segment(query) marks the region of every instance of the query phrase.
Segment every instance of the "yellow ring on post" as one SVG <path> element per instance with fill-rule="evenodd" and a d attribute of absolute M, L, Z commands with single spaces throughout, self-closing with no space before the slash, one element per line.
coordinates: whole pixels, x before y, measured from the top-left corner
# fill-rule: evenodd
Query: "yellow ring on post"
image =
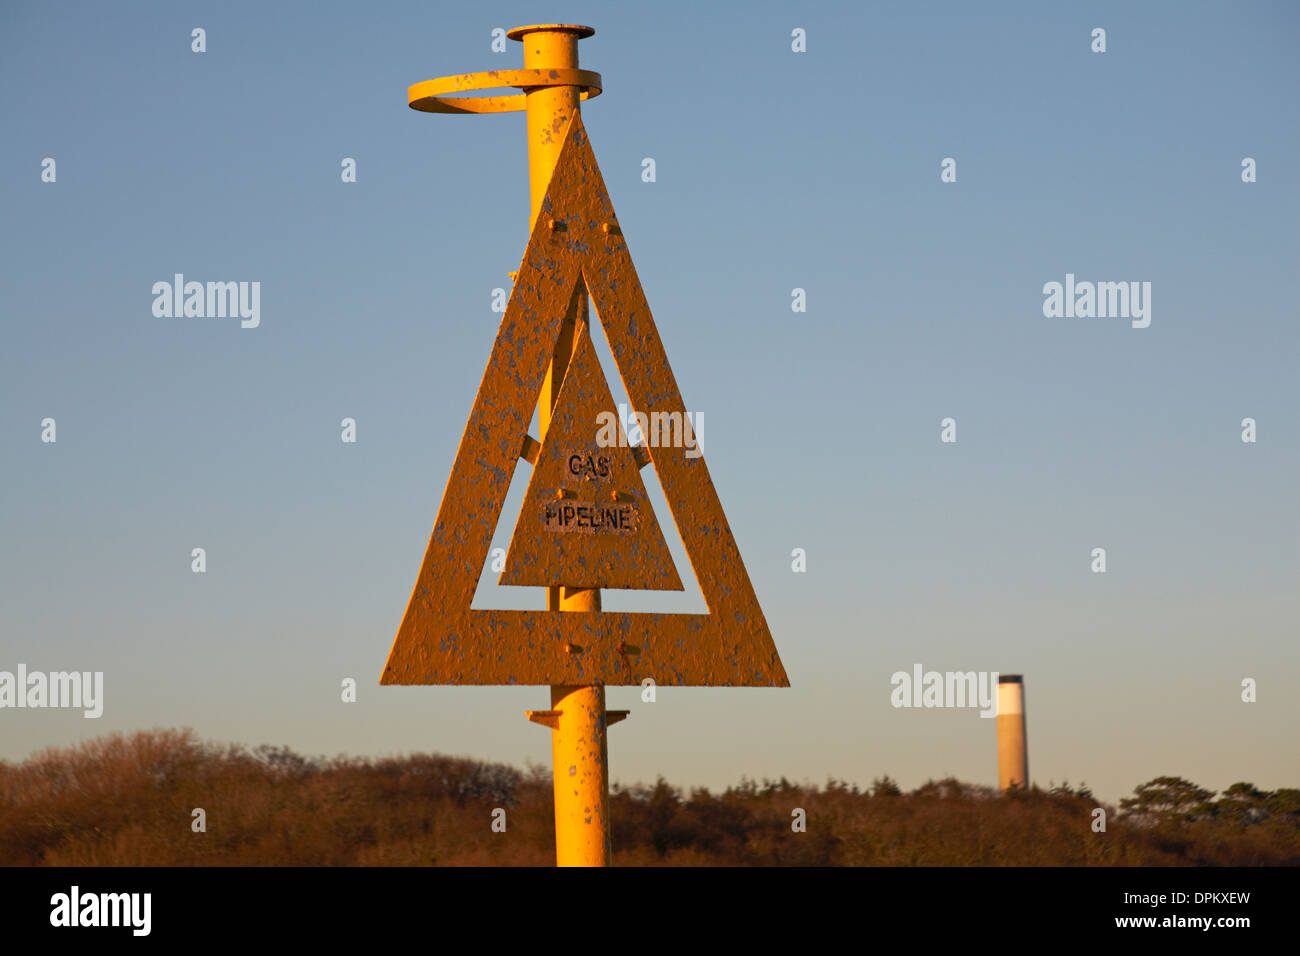
<path fill-rule="evenodd" d="M 450 96 L 446 94 L 504 87 L 526 89 L 553 86 L 581 86 L 580 101 L 600 95 L 602 80 L 601 75 L 592 70 L 567 69 L 519 69 L 457 75 L 432 79 L 411 85 L 408 89 L 408 105 L 413 109 L 434 113 L 490 113 L 525 110 L 526 95 L 521 94 L 498 96 Z"/>

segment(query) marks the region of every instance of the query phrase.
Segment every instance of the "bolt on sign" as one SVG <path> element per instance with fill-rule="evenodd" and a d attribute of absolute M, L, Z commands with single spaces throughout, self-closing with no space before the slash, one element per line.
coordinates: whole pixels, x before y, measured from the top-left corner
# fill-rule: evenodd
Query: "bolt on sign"
<path fill-rule="evenodd" d="M 646 677 L 662 685 L 788 686 L 788 680 L 700 450 L 666 444 L 628 447 L 625 434 L 616 443 L 598 442 L 599 422 L 614 415 L 615 405 L 595 353 L 588 322 L 579 322 L 550 421 L 538 441 L 526 433 L 574 299 L 589 294 L 633 407 L 686 422 L 689 418 L 580 117 L 574 110 L 457 453 L 418 578 L 382 676 L 382 684 L 638 685 Z M 641 467 L 654 467 L 708 608 L 708 614 L 478 610 L 470 608 L 515 468 L 522 458 L 534 467 L 498 583 L 504 585 L 604 589 L 683 590 L 640 474 Z M 437 108 L 464 100 L 428 98 Z"/>

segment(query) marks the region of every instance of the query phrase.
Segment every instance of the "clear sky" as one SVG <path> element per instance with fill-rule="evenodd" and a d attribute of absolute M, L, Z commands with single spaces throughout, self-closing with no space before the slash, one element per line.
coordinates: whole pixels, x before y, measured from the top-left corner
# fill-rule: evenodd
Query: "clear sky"
<path fill-rule="evenodd" d="M 10 1 L 0 11 L 0 449 L 0 669 L 104 671 L 105 714 L 0 709 L 0 759 L 117 730 L 184 725 L 211 739 L 283 744 L 308 753 L 388 754 L 420 749 L 550 765 L 550 734 L 522 716 L 549 703 L 546 688 L 378 686 L 500 317 L 490 306 L 527 242 L 528 184 L 523 115 L 432 116 L 407 109 L 406 86 L 439 75 L 522 66 L 520 44 L 492 53 L 492 28 L 559 20 L 596 26 L 580 55 L 606 86 L 582 114 L 688 408 L 705 414 L 705 456 L 791 681 L 790 689 L 661 688 L 653 705 L 631 688 L 610 688 L 609 705 L 633 710 L 611 733 L 612 777 L 721 787 L 744 776 L 861 782 L 888 772 L 909 788 L 939 776 L 996 781 L 995 723 L 968 710 L 892 708 L 890 675 L 913 668 L 1024 673 L 1032 779 L 1087 784 L 1110 801 L 1157 774 L 1178 774 L 1216 790 L 1242 778 L 1268 788 L 1300 784 L 1297 438 L 1300 13 L 1293 4 L 407 3 L 42 4 Z M 261 282 L 260 322 L 154 317 L 152 286 L 180 272 L 189 279 Z M 1043 285 L 1082 280 L 1151 282 L 1151 321 L 1045 317 Z M 704 609 L 667 510 L 659 509 L 687 594 L 607 596 L 607 608 Z M 486 573 L 478 606 L 544 607 L 540 590 L 503 594 Z M 529 469 L 521 465 L 497 538 L 507 544 Z M 606 374 L 623 397 L 603 336 L 596 336 Z M 358 702 L 340 702 L 344 677 L 358 680 Z M 340 441 L 342 418 L 357 420 L 357 444 Z M 957 443 L 939 441 L 944 417 L 956 419 Z M 194 547 L 206 548 L 207 573 L 190 572 Z M 43 418 L 57 420 L 57 443 L 41 442 Z M 191 52 L 192 28 L 206 29 L 206 53 Z M 341 182 L 343 158 L 356 159 L 357 183 Z M 943 158 L 955 158 L 957 182 L 940 182 Z M 1256 160 L 1257 183 L 1242 182 L 1242 158 Z M 1242 679 L 1257 680 L 1257 702 L 1242 702 Z M 1093 28 L 1106 29 L 1106 53 L 1091 52 Z M 806 549 L 807 572 L 792 572 L 792 549 Z M 791 311 L 793 288 L 806 290 L 807 312 Z M 1245 417 L 1257 421 L 1257 442 L 1240 440 Z M 43 158 L 56 160 L 56 182 L 41 182 Z"/>

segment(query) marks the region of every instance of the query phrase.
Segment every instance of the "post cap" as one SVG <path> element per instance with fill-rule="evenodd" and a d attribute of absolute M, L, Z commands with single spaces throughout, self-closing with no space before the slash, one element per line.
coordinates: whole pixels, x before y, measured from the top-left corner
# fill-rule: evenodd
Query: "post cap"
<path fill-rule="evenodd" d="M 537 32 L 564 32 L 576 34 L 579 39 L 592 36 L 595 32 L 594 27 L 572 24 L 541 24 L 517 27 L 507 31 L 507 38 L 514 40 L 521 41 L 526 34 Z"/>

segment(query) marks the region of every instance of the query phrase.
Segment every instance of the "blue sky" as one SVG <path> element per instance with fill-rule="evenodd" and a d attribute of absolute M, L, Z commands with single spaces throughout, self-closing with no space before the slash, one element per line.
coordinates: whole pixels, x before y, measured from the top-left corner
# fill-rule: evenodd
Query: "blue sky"
<path fill-rule="evenodd" d="M 610 734 L 613 777 L 717 786 L 752 777 L 995 781 L 994 725 L 971 710 L 894 710 L 889 675 L 912 667 L 1025 673 L 1032 778 L 1087 783 L 1112 801 L 1156 774 L 1180 774 L 1217 790 L 1243 778 L 1268 788 L 1297 785 L 1297 326 L 1300 15 L 1291 4 L 599 4 L 422 4 L 6 4 L 0 15 L 0 258 L 0 444 L 0 668 L 104 670 L 106 705 L 99 721 L 60 711 L 0 711 L 0 759 L 114 730 L 184 725 L 214 739 L 282 743 L 310 753 L 437 751 L 550 764 L 550 736 L 521 715 L 548 702 L 545 688 L 380 688 L 376 682 L 404 609 L 499 318 L 490 305 L 528 239 L 528 185 L 523 116 L 429 116 L 406 108 L 406 86 L 434 76 L 522 66 L 520 44 L 492 53 L 491 29 L 558 19 L 597 27 L 579 51 L 606 87 L 582 114 L 688 408 L 706 415 L 706 459 L 793 685 L 787 690 L 663 688 L 652 706 L 630 688 L 611 688 L 608 705 L 633 710 Z M 261 281 L 261 321 L 155 318 L 150 287 L 180 271 L 192 279 Z M 1082 280 L 1152 282 L 1152 323 L 1043 317 L 1043 285 L 1070 273 Z M 609 594 L 607 608 L 703 610 L 694 581 L 684 596 Z M 501 594 L 485 575 L 480 606 L 539 607 L 540 591 Z M 528 472 L 521 466 L 497 536 L 506 545 Z M 595 337 L 616 397 L 623 394 L 602 336 Z M 206 548 L 208 573 L 190 573 L 191 548 Z M 358 443 L 339 441 L 341 418 L 357 419 Z M 957 419 L 957 443 L 939 442 L 940 419 Z M 357 704 L 339 702 L 340 679 L 359 683 Z M 1090 572 L 1092 548 L 1107 548 L 1107 573 Z M 39 441 L 44 417 L 57 419 L 57 444 Z M 357 183 L 340 182 L 342 158 L 357 159 Z M 1257 419 L 1258 442 L 1240 441 L 1242 418 Z M 207 53 L 190 52 L 192 28 L 207 30 Z M 1090 52 L 1092 28 L 1107 29 L 1107 52 Z M 1256 159 L 1258 182 L 1241 182 L 1242 157 Z M 1239 699 L 1245 677 L 1259 681 L 1256 704 Z M 939 182 L 944 157 L 957 160 L 957 182 Z M 42 158 L 56 159 L 57 183 L 41 182 Z M 807 30 L 807 53 L 790 51 L 793 28 Z M 807 573 L 791 572 L 793 548 L 807 550 Z M 794 287 L 806 289 L 807 313 L 790 311 Z M 656 182 L 641 182 L 642 158 L 656 159 Z M 668 533 L 683 579 L 691 577 L 678 540 Z"/>

